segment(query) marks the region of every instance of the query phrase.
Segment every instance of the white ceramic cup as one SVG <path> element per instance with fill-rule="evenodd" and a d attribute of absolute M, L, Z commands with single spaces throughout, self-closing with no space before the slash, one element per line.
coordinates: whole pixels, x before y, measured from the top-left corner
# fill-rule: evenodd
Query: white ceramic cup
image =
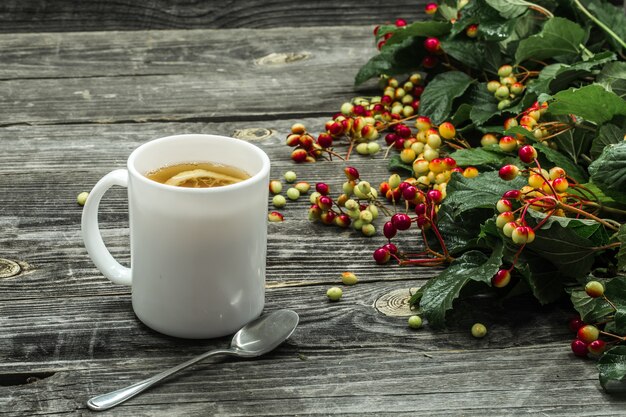
<path fill-rule="evenodd" d="M 231 334 L 262 313 L 264 301 L 267 232 L 268 190 L 270 163 L 268 156 L 257 147 L 241 140 L 213 135 L 191 134 L 166 137 L 148 142 L 134 150 L 128 158 L 127 169 L 118 169 L 107 174 L 95 185 L 86 202 L 82 218 L 82 230 L 85 246 L 92 260 L 103 275 L 115 283 L 132 285 L 132 304 L 137 317 L 149 327 L 164 334 L 185 338 L 212 338 Z M 105 246 L 98 227 L 98 207 L 103 194 L 113 185 L 128 187 L 131 268 L 124 267 L 114 259 Z M 146 178 L 145 174 L 163 166 L 190 162 L 212 162 L 238 167 L 252 176 L 239 183 L 220 187 L 195 189 L 162 184 Z"/>

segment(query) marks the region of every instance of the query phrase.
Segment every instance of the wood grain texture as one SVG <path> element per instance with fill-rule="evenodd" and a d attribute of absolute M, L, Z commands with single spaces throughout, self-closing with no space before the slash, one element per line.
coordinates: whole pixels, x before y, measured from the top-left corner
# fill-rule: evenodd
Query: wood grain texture
<path fill-rule="evenodd" d="M 314 26 L 373 25 L 394 21 L 400 17 L 413 20 L 424 16 L 423 10 L 427 0 L 412 1 L 406 0 L 395 1 L 392 8 L 388 3 L 372 0 L 355 2 L 322 0 L 310 1 L 299 1 L 277 0 L 270 2 L 258 0 L 238 1 L 184 0 L 149 0 L 137 3 L 129 0 L 108 1 L 104 0 L 73 1 L 69 0 L 53 1 L 47 0 L 10 0 L 0 3 L 0 32 L 50 32 L 120 30 L 181 29 L 206 28 L 258 28 L 289 27 L 297 28 Z"/>
<path fill-rule="evenodd" d="M 132 150 L 150 139 L 180 133 L 246 134 L 271 156 L 273 179 L 292 168 L 307 182 L 327 181 L 335 191 L 343 183 L 342 161 L 293 166 L 283 140 L 293 122 L 302 120 L 313 132 L 321 129 L 327 116 L 353 94 L 351 83 L 357 62 L 365 61 L 372 48 L 362 37 L 370 28 L 304 29 L 292 35 L 279 30 L 185 31 L 0 35 L 0 49 L 8 58 L 0 70 L 0 115 L 0 257 L 20 264 L 20 274 L 0 279 L 0 416 L 91 415 L 83 405 L 88 397 L 131 383 L 208 349 L 227 345 L 228 338 L 190 342 L 159 335 L 139 322 L 132 311 L 129 288 L 108 283 L 88 259 L 79 231 L 81 209 L 75 202 L 76 194 L 89 189 L 108 171 L 121 167 Z M 268 224 L 267 309 L 292 308 L 301 315 L 301 323 L 291 339 L 270 355 L 250 361 L 216 360 L 201 365 L 105 414 L 114 416 L 433 415 L 449 416 L 518 415 L 623 415 L 625 398 L 606 396 L 600 389 L 593 362 L 574 359 L 568 348 L 572 336 L 564 324 L 572 312 L 566 302 L 542 308 L 530 300 L 514 299 L 499 305 L 492 297 L 463 300 L 467 313 L 452 313 L 446 330 L 409 330 L 405 316 L 384 315 L 375 308 L 377 301 L 421 285 L 438 270 L 374 265 L 370 253 L 385 241 L 380 235 L 372 238 L 307 222 L 307 198 L 287 204 L 284 223 Z M 100 220 L 104 238 L 115 257 L 128 263 L 127 199 L 123 189 L 112 189 L 102 202 Z M 379 155 L 373 158 L 356 156 L 351 161 L 373 185 L 389 177 L 385 160 Z M 326 300 L 325 289 L 339 283 L 339 274 L 348 269 L 358 274 L 361 283 L 344 289 L 344 298 L 335 304 Z M 257 58 L 304 51 L 310 54 L 306 60 L 254 67 Z M 480 341 L 470 337 L 469 326 L 478 320 L 488 325 L 489 335 Z M 407 233 L 398 240 L 406 250 L 420 248 L 416 234 Z M 230 69 L 229 75 L 202 69 L 222 67 Z M 198 40 L 211 36 L 217 42 L 206 45 Z"/>
<path fill-rule="evenodd" d="M 304 28 L 293 34 L 278 30 L 175 31 L 34 35 L 0 35 L 0 48 L 3 52 L 3 67 L 0 71 L 0 125 L 70 123 L 80 123 L 214 121 L 269 119 L 329 114 L 353 94 L 353 83 L 356 70 L 376 52 L 367 28 Z M 298 53 L 305 58 L 298 60 L 280 59 L 258 64 L 259 59 L 272 55 Z"/>

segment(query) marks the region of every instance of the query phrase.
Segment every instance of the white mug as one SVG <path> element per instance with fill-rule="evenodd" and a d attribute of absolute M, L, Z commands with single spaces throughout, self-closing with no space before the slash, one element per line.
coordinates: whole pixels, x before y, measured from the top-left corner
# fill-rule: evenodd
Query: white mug
<path fill-rule="evenodd" d="M 220 337 L 234 332 L 261 314 L 264 305 L 267 232 L 268 191 L 270 160 L 260 148 L 241 140 L 213 135 L 191 134 L 166 137 L 148 142 L 135 149 L 128 158 L 127 169 L 118 169 L 104 176 L 93 188 L 83 209 L 82 230 L 85 246 L 96 267 L 112 282 L 132 286 L 132 306 L 138 318 L 152 329 L 171 336 L 194 339 Z M 128 187 L 131 268 L 124 267 L 114 259 L 105 246 L 98 227 L 98 207 L 103 194 L 113 185 Z M 147 178 L 145 174 L 165 166 L 191 162 L 212 162 L 236 167 L 248 173 L 250 178 L 234 184 L 211 188 L 186 188 L 163 184 Z"/>

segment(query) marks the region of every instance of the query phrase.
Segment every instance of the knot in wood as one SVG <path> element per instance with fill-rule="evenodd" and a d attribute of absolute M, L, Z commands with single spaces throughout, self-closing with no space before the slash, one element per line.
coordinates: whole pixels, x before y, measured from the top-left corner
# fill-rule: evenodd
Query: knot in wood
<path fill-rule="evenodd" d="M 375 307 L 379 312 L 388 316 L 403 317 L 407 317 L 416 313 L 411 308 L 409 302 L 410 297 L 419 289 L 417 288 L 410 288 L 408 289 L 398 289 L 382 295 L 375 301 Z"/>
<path fill-rule="evenodd" d="M 235 130 L 232 136 L 235 138 L 244 140 L 249 141 L 259 141 L 265 139 L 269 137 L 273 134 L 272 130 L 264 128 L 247 128 Z"/>
<path fill-rule="evenodd" d="M 21 272 L 21 268 L 19 264 L 11 260 L 0 258 L 0 278 L 8 278 L 17 275 Z"/>
<path fill-rule="evenodd" d="M 308 59 L 310 54 L 306 52 L 302 52 L 300 53 L 272 53 L 263 57 L 259 58 L 255 60 L 255 64 L 260 66 L 269 65 L 277 65 L 288 64 Z"/>

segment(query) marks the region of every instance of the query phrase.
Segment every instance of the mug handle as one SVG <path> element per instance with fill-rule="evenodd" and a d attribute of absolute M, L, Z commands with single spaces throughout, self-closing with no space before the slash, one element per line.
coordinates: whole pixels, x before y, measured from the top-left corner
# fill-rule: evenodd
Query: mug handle
<path fill-rule="evenodd" d="M 98 211 L 100 200 L 108 189 L 114 185 L 128 187 L 128 171 L 125 169 L 119 169 L 109 173 L 99 180 L 89 194 L 83 210 L 81 226 L 84 243 L 90 257 L 96 266 L 104 276 L 116 284 L 131 285 L 131 269 L 122 265 L 114 259 L 104 244 L 98 225 Z"/>

